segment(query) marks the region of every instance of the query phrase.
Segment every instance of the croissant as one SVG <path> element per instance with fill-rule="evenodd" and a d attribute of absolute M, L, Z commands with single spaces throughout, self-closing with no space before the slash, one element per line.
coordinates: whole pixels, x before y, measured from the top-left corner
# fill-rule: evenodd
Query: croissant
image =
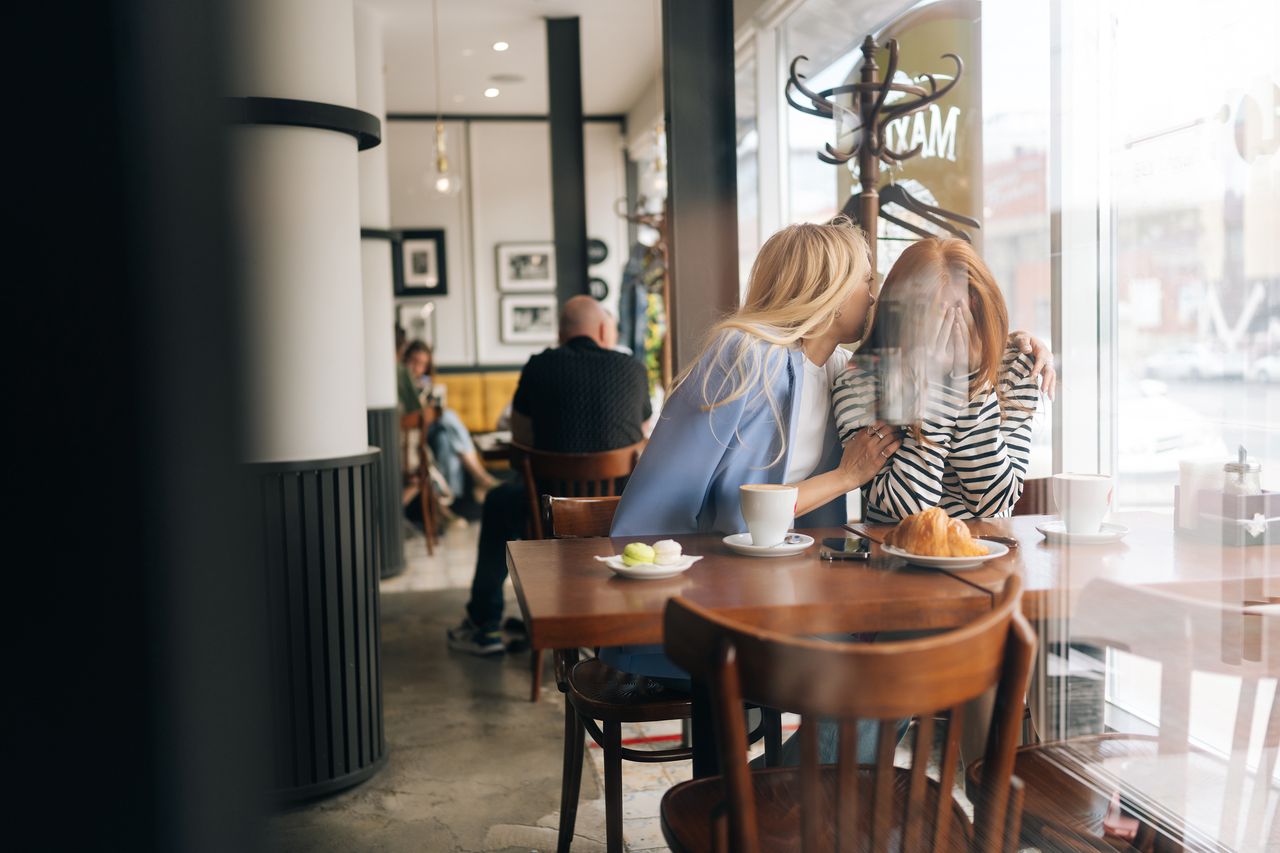
<path fill-rule="evenodd" d="M 947 557 L 978 556 L 986 554 L 986 549 L 973 538 L 967 526 L 957 519 L 951 519 L 941 508 L 933 507 L 904 518 L 885 538 L 885 543 L 917 555 Z"/>

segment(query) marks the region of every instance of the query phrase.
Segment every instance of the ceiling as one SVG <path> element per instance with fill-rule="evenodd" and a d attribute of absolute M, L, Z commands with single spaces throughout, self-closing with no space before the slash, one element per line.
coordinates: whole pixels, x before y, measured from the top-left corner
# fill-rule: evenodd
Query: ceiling
<path fill-rule="evenodd" d="M 583 111 L 588 115 L 625 113 L 633 106 L 657 71 L 656 0 L 439 0 L 441 59 L 441 112 L 456 114 L 544 114 L 548 111 L 545 18 L 577 16 L 581 23 Z M 359 4 L 377 11 L 383 19 L 387 78 L 386 105 L 388 112 L 436 112 L 432 49 L 432 0 L 358 0 Z M 492 85 L 501 91 L 497 98 L 485 98 L 483 91 Z M 521 81 L 493 81 L 493 75 L 517 75 Z M 505 52 L 494 52 L 492 45 L 501 40 L 511 45 Z"/>

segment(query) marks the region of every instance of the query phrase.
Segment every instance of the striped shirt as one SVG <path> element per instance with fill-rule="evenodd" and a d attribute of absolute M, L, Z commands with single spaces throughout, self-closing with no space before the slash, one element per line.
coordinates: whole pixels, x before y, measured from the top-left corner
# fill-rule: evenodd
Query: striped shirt
<path fill-rule="evenodd" d="M 865 518 L 872 522 L 891 522 L 936 505 L 955 518 L 982 518 L 1008 516 L 1022 493 L 1029 459 L 1032 423 L 1038 400 L 1038 386 L 1031 376 L 1032 358 L 1012 348 L 1006 351 L 998 381 L 1007 403 L 1003 416 L 994 388 L 969 397 L 967 378 L 931 387 L 921 423 L 922 442 L 906 430 L 900 448 L 868 485 Z M 837 377 L 832 396 L 841 443 L 876 419 L 875 377 L 851 365 Z"/>

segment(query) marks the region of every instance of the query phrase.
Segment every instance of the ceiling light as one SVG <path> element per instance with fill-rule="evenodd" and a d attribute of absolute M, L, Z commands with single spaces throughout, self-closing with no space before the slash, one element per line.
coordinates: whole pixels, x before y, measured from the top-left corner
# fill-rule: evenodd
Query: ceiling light
<path fill-rule="evenodd" d="M 499 89 L 493 87 L 485 89 L 483 93 L 486 98 L 496 98 L 500 94 Z"/>
<path fill-rule="evenodd" d="M 492 49 L 497 52 L 503 52 L 509 49 L 509 45 L 506 41 L 497 41 L 492 45 Z"/>

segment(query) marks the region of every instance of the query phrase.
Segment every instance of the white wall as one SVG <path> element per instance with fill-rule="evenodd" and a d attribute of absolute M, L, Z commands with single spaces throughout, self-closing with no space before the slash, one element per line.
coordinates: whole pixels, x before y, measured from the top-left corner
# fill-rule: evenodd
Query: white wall
<path fill-rule="evenodd" d="M 470 125 L 472 165 L 472 201 L 474 290 L 480 363 L 501 364 L 522 364 L 531 355 L 544 349 L 546 345 L 508 345 L 500 342 L 499 293 L 496 280 L 496 246 L 504 243 L 551 242 L 553 238 L 549 129 L 544 122 L 477 122 Z"/>
<path fill-rule="evenodd" d="M 624 141 L 618 125 L 611 123 L 593 123 L 585 125 L 585 172 L 588 237 L 602 240 L 608 248 L 608 254 L 604 262 L 587 268 L 589 277 L 602 279 L 607 283 L 609 291 L 603 303 L 616 317 L 622 273 L 628 254 L 626 221 L 616 214 L 616 210 L 627 206 L 618 202 L 626 197 L 626 182 L 624 156 Z"/>
<path fill-rule="evenodd" d="M 392 229 L 427 227 L 445 229 L 449 295 L 431 300 L 436 303 L 437 362 L 443 366 L 519 365 L 546 345 L 508 345 L 500 341 L 500 298 L 496 281 L 496 248 L 498 244 L 553 241 L 549 129 L 545 121 L 447 123 L 450 164 L 466 176 L 462 193 L 454 197 L 439 197 L 423 181 L 434 166 L 434 124 L 428 121 L 392 121 L 387 124 Z M 616 312 L 617 298 L 628 249 L 625 222 L 613 212 L 617 199 L 626 197 L 621 128 L 615 123 L 589 122 L 584 131 L 588 237 L 602 239 L 610 251 L 605 263 L 589 268 L 589 275 L 606 280 L 610 293 L 604 304 Z"/>
<path fill-rule="evenodd" d="M 425 121 L 389 121 L 384 126 L 384 138 L 387 142 L 391 228 L 440 228 L 444 229 L 448 295 L 427 300 L 397 300 L 397 304 L 433 302 L 435 306 L 436 364 L 444 366 L 470 365 L 476 362 L 474 311 L 471 290 L 471 257 L 467 209 L 470 180 L 466 180 L 463 192 L 455 196 L 440 196 L 427 182 L 428 177 L 434 180 L 435 150 L 434 123 Z M 455 122 L 445 122 L 450 168 L 467 177 L 469 154 L 466 143 L 466 125 Z"/>

